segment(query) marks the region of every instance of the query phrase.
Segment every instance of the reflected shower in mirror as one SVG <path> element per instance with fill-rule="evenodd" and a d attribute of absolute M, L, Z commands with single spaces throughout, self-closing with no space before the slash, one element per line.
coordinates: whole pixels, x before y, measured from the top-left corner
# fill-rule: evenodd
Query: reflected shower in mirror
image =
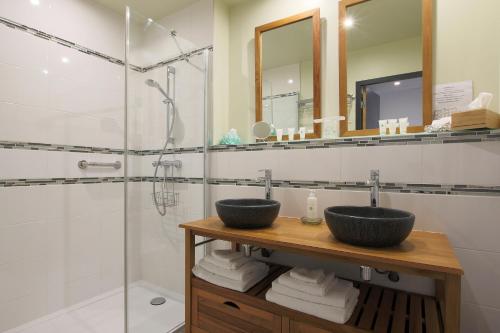
<path fill-rule="evenodd" d="M 321 65 L 320 40 L 320 9 L 315 9 L 284 18 L 255 28 L 255 52 L 256 122 L 264 121 L 270 124 L 277 130 L 282 130 L 286 133 L 298 133 L 300 128 L 307 138 L 317 138 L 321 136 L 321 126 L 313 121 L 321 117 L 321 90 L 320 69 Z M 285 139 L 293 140 L 295 138 L 289 138 L 285 135 Z"/>

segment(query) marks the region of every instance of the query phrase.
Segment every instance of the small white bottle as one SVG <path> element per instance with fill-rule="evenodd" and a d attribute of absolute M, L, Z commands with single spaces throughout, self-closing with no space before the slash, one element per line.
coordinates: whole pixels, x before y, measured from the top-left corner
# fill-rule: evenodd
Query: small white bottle
<path fill-rule="evenodd" d="M 310 190 L 309 197 L 308 195 L 307 202 L 307 210 L 306 217 L 309 219 L 317 219 L 318 215 L 317 211 L 318 209 L 318 204 L 316 195 L 314 190 Z"/>

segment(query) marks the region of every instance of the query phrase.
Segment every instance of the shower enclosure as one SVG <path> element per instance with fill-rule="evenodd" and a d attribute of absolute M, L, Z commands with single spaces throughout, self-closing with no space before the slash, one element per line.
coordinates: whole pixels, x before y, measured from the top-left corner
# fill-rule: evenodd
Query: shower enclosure
<path fill-rule="evenodd" d="M 204 217 L 206 206 L 208 84 L 211 54 L 211 0 L 187 1 L 185 6 L 169 12 L 171 16 L 150 18 L 134 12 L 109 8 L 93 0 L 21 1 L 0 1 L 0 42 L 5 46 L 0 53 L 0 333 L 160 333 L 175 332 L 182 328 L 184 320 L 184 233 L 177 227 L 180 223 Z M 198 255 L 203 255 L 203 247 L 199 246 Z"/>
<path fill-rule="evenodd" d="M 126 319 L 128 332 L 172 332 L 182 327 L 184 322 L 184 235 L 178 224 L 188 221 L 203 218 L 205 214 L 207 165 L 206 161 L 207 141 L 208 86 L 211 43 L 207 41 L 201 44 L 190 39 L 189 30 L 176 27 L 173 19 L 168 17 L 155 21 L 127 8 L 127 55 L 126 59 L 127 121 L 126 139 L 127 143 L 126 214 Z M 199 256 L 203 255 L 203 247 L 199 247 Z M 148 307 L 148 313 L 143 312 L 145 303 Z"/>

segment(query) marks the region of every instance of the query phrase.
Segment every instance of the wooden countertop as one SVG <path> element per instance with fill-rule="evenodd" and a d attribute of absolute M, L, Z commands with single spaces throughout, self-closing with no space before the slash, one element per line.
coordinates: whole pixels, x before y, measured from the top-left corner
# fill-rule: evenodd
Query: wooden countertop
<path fill-rule="evenodd" d="M 398 271 L 406 271 L 443 280 L 444 274 L 463 275 L 463 270 L 445 234 L 420 231 L 413 231 L 407 239 L 400 246 L 380 249 L 353 246 L 337 241 L 331 234 L 325 222 L 315 226 L 302 224 L 298 218 L 279 217 L 270 228 L 249 230 L 226 228 L 217 216 L 206 219 L 183 224 L 179 226 L 199 235 L 219 239 L 262 246 L 272 249 L 323 256 L 350 262 L 354 262 L 380 268 Z"/>

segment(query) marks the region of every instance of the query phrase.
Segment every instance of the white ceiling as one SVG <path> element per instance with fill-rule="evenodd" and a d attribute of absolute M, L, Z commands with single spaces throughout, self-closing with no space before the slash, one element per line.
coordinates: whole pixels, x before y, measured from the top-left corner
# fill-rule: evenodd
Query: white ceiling
<path fill-rule="evenodd" d="M 395 81 L 376 84 L 369 86 L 370 90 L 380 95 L 385 93 L 392 92 L 396 92 L 405 90 L 422 89 L 422 77 L 417 77 L 419 78 L 414 78 L 402 80 L 399 80 L 400 84 L 399 86 L 395 86 L 394 83 Z"/>
<path fill-rule="evenodd" d="M 355 23 L 353 27 L 347 30 L 347 46 L 349 51 L 353 51 L 386 43 L 409 38 L 416 37 L 421 35 L 421 19 L 422 15 L 421 0 L 377 0 L 375 1 L 369 1 L 349 7 L 348 6 L 347 15 L 353 18 Z"/>
<path fill-rule="evenodd" d="M 229 7 L 242 3 L 247 2 L 250 0 L 222 0 L 229 6 L 231 6 Z"/>
<path fill-rule="evenodd" d="M 200 0 L 93 0 L 103 5 L 112 9 L 120 14 L 124 13 L 125 6 L 128 5 L 139 13 L 147 17 L 157 20 L 169 15 Z M 229 7 L 251 0 L 223 0 Z"/>
<path fill-rule="evenodd" d="M 198 1 L 199 0 L 93 0 L 120 13 L 124 13 L 125 6 L 128 5 L 134 10 L 138 11 L 139 13 L 156 20 L 164 17 L 172 13 L 188 6 Z M 238 0 L 229 0 L 232 1 L 240 1 Z"/>

